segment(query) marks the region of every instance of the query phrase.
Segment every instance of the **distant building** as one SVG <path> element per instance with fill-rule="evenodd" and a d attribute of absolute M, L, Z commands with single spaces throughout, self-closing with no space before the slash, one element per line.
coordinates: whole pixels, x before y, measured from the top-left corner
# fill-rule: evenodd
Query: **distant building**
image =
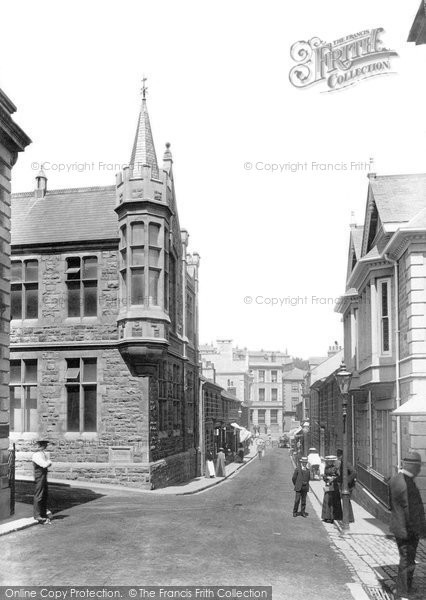
<path fill-rule="evenodd" d="M 335 454 L 337 449 L 342 447 L 342 419 L 341 400 L 334 374 L 339 370 L 343 357 L 343 349 L 340 350 L 309 371 L 306 387 L 305 403 L 307 407 L 309 418 L 309 444 L 318 449 L 320 455 Z M 349 426 L 351 421 L 349 414 Z M 348 445 L 351 446 L 351 438 Z M 348 427 L 348 432 L 352 428 Z"/>
<path fill-rule="evenodd" d="M 220 386 L 236 397 L 247 406 L 250 401 L 251 379 L 249 372 L 249 362 L 247 349 L 234 348 L 232 344 L 232 340 L 226 339 L 221 339 L 216 341 L 216 346 L 210 345 L 200 345 L 200 356 L 202 363 L 202 368 L 204 376 L 215 381 Z"/>
<path fill-rule="evenodd" d="M 283 398 L 283 403 L 284 409 L 283 413 L 284 425 L 284 430 L 289 432 L 292 419 L 300 420 L 304 419 L 303 414 L 298 414 L 298 405 L 303 402 L 304 382 L 306 371 L 298 368 L 294 368 L 284 372 L 282 376 Z"/>
<path fill-rule="evenodd" d="M 279 352 L 261 350 L 261 351 L 249 351 L 249 363 L 250 373 L 253 378 L 252 392 L 250 406 L 250 417 L 252 428 L 260 433 L 269 433 L 275 438 L 279 437 L 283 432 L 284 403 L 283 390 L 283 377 L 286 365 L 292 362 L 291 358 L 288 354 Z"/>
<path fill-rule="evenodd" d="M 232 340 L 218 340 L 216 346 L 210 345 L 204 345 L 200 346 L 204 376 L 214 381 L 243 402 L 243 424 L 245 424 L 244 415 L 247 408 L 248 426 L 252 432 L 269 433 L 277 437 L 283 432 L 283 374 L 292 361 L 291 357 L 286 353 L 270 351 L 250 351 L 233 347 Z"/>
<path fill-rule="evenodd" d="M 175 195 L 172 154 L 167 143 L 161 167 L 157 161 L 144 91 L 130 163 L 116 178 L 116 184 L 111 186 L 50 190 L 43 170 L 37 175 L 35 190 L 13 195 L 12 266 L 11 379 L 10 383 L 11 439 L 17 443 L 20 473 L 29 473 L 32 442 L 39 434 L 51 441 L 52 477 L 93 480 L 139 487 L 161 487 L 188 479 L 199 474 L 198 283 L 199 256 L 188 252 L 188 233 L 180 228 Z"/>
<path fill-rule="evenodd" d="M 9 402 L 9 391 L 8 387 L 9 379 L 10 307 L 10 252 L 11 204 L 10 200 L 12 169 L 18 158 L 18 153 L 23 151 L 32 141 L 13 120 L 11 116 L 16 111 L 16 107 L 6 95 L 0 89 L 0 243 L 0 268 L 1 272 L 0 285 L 0 520 L 10 516 L 10 490 L 8 478 L 9 442 L 9 425 L 10 421 Z"/>

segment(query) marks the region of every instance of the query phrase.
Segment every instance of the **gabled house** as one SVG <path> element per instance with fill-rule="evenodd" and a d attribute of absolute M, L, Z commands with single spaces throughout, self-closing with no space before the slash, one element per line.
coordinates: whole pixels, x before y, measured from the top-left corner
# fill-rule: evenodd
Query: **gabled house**
<path fill-rule="evenodd" d="M 351 392 L 354 403 L 354 457 L 357 464 L 358 480 L 383 506 L 388 506 L 387 479 L 394 474 L 401 463 L 401 458 L 408 449 L 419 451 L 426 462 L 426 174 L 412 175 L 378 176 L 370 174 L 364 223 L 362 227 L 351 227 L 350 236 L 346 290 L 335 309 L 343 315 L 345 363 L 353 373 Z M 392 412 L 403 404 L 405 416 L 397 417 Z M 426 477 L 419 476 L 419 485 L 426 493 Z"/>
<path fill-rule="evenodd" d="M 188 232 L 179 228 L 170 145 L 166 144 L 162 166 L 158 164 L 144 91 L 130 161 L 111 186 L 50 190 L 45 172 L 37 174 L 35 191 L 13 195 L 10 396 L 11 418 L 11 438 L 17 445 L 18 468 L 22 475 L 31 473 L 31 455 L 34 439 L 40 435 L 51 441 L 52 478 L 82 479 L 140 487 L 160 487 L 188 479 L 199 473 L 198 286 L 198 254 L 188 254 Z"/>

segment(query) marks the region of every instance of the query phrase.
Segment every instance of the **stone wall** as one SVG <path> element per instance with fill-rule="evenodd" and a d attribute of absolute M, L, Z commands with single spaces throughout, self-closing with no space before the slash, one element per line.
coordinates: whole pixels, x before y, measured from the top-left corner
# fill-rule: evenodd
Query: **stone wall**
<path fill-rule="evenodd" d="M 9 372 L 9 333 L 10 299 L 10 204 L 11 154 L 0 144 L 0 520 L 10 515 L 9 508 L 10 499 L 8 478 L 9 416 L 9 394 L 8 390 Z"/>
<path fill-rule="evenodd" d="M 191 447 L 188 451 L 170 456 L 151 464 L 151 485 L 152 489 L 157 489 L 187 481 L 192 478 L 196 477 L 200 472 L 200 452 Z"/>

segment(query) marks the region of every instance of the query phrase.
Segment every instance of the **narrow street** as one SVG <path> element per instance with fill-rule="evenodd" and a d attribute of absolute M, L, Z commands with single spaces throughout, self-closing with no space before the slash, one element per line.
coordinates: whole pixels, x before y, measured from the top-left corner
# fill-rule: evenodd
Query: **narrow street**
<path fill-rule="evenodd" d="M 308 500 L 309 518 L 291 517 L 294 494 L 291 482 L 292 467 L 286 450 L 275 448 L 267 453 L 262 461 L 255 459 L 233 477 L 210 489 L 195 495 L 183 496 L 113 492 L 57 513 L 53 526 L 37 526 L 8 535 L 2 539 L 3 552 L 0 561 L 0 580 L 5 585 L 273 585 L 273 598 L 285 598 L 291 600 L 348 600 L 352 597 L 345 584 L 352 581 L 350 572 L 331 546 L 326 530 Z"/>

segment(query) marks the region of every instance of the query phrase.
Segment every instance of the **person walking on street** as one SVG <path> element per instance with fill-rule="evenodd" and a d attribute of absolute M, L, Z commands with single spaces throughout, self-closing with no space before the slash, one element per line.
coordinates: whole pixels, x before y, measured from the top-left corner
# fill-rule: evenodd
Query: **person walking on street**
<path fill-rule="evenodd" d="M 257 452 L 259 460 L 260 460 L 263 458 L 264 450 L 264 441 L 259 439 L 257 445 Z"/>
<path fill-rule="evenodd" d="M 47 479 L 48 469 L 52 464 L 46 452 L 46 449 L 49 443 L 47 440 L 40 440 L 36 442 L 38 446 L 37 451 L 33 454 L 32 459 L 34 470 L 34 478 L 35 482 L 33 512 L 34 518 L 41 524 L 50 524 L 51 522 L 48 516 L 47 511 L 48 487 L 48 483 Z"/>
<path fill-rule="evenodd" d="M 391 517 L 390 530 L 395 536 L 400 558 L 396 584 L 395 597 L 399 600 L 407 599 L 412 588 L 417 548 L 420 537 L 426 537 L 426 524 L 424 506 L 419 490 L 414 480 L 421 470 L 421 455 L 416 452 L 411 452 L 403 460 L 403 469 L 389 481 L 391 501 Z"/>
<path fill-rule="evenodd" d="M 308 457 L 301 457 L 299 466 L 295 469 L 292 477 L 292 481 L 294 485 L 295 497 L 293 512 L 293 517 L 297 517 L 299 505 L 301 502 L 301 513 L 302 517 L 307 517 L 306 508 L 306 499 L 309 489 L 310 471 L 307 467 Z"/>
<path fill-rule="evenodd" d="M 213 455 L 211 451 L 206 452 L 206 476 L 212 478 L 216 477 L 215 476 L 215 471 Z"/>
<path fill-rule="evenodd" d="M 340 494 L 338 483 L 339 472 L 335 465 L 337 457 L 333 455 L 325 456 L 325 462 L 326 464 L 323 477 L 325 483 L 324 496 L 322 508 L 322 513 L 321 517 L 323 521 L 331 523 L 335 520 L 341 520 L 343 517 Z"/>
<path fill-rule="evenodd" d="M 242 443 L 240 443 L 238 449 L 238 456 L 239 462 L 243 463 L 244 461 L 244 447 Z"/>
<path fill-rule="evenodd" d="M 221 446 L 217 455 L 216 464 L 216 476 L 219 477 L 225 477 L 226 474 L 225 469 L 225 455 L 224 450 Z"/>

